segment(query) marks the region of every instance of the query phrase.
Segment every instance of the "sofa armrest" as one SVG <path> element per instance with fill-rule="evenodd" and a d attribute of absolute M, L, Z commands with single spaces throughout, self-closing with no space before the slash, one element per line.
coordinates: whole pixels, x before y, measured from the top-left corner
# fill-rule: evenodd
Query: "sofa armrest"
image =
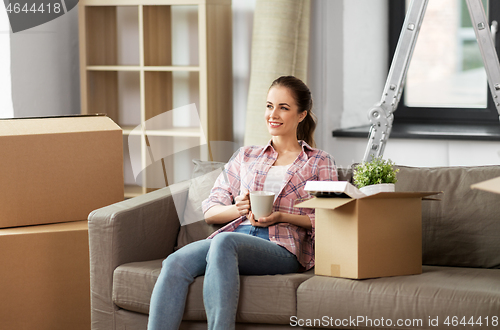
<path fill-rule="evenodd" d="M 126 263 L 166 258 L 174 249 L 180 226 L 179 219 L 183 214 L 188 192 L 190 181 L 185 181 L 153 192 L 97 209 L 89 214 L 90 281 L 91 285 L 91 307 L 92 329 L 115 329 L 114 318 L 114 313 L 117 309 L 112 300 L 113 273 L 116 267 Z"/>

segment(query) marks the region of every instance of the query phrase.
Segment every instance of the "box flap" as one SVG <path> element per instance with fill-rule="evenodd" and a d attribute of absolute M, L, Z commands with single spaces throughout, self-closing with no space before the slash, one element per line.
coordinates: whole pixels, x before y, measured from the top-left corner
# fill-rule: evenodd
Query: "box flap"
<path fill-rule="evenodd" d="M 340 195 L 344 194 L 350 197 L 355 199 L 367 196 L 363 193 L 353 185 L 347 181 L 307 181 L 304 190 L 317 197 L 324 196 L 335 197 L 335 195 Z"/>
<path fill-rule="evenodd" d="M 434 195 L 440 194 L 443 192 L 381 192 L 376 194 L 364 197 L 361 199 L 390 199 L 411 198 L 416 198 L 420 197 L 421 198 Z"/>
<path fill-rule="evenodd" d="M 9 228 L 0 229 L 0 236 L 19 235 L 34 234 L 45 233 L 60 232 L 73 231 L 84 230 L 88 230 L 88 220 L 84 220 L 80 221 L 75 221 L 63 223 L 45 224 L 29 226 L 23 226 L 19 227 Z"/>
<path fill-rule="evenodd" d="M 314 197 L 308 200 L 294 205 L 294 207 L 307 208 L 334 209 L 354 201 L 358 200 L 360 201 L 370 199 L 393 199 L 416 198 L 423 198 L 427 196 L 437 195 L 443 192 L 382 192 L 370 196 L 366 196 L 358 199 L 348 198 L 340 198 L 318 197 Z M 431 200 L 440 200 L 435 198 L 431 198 Z"/>
<path fill-rule="evenodd" d="M 471 189 L 477 189 L 500 194 L 500 176 L 496 178 L 490 179 L 482 182 L 471 185 Z"/>
<path fill-rule="evenodd" d="M 64 133 L 87 132 L 121 130 L 121 128 L 108 117 L 104 116 L 77 116 L 73 117 L 58 117 L 36 118 L 26 118 L 8 119 L 0 120 L 0 136 L 11 136 L 28 135 L 47 134 Z"/>
<path fill-rule="evenodd" d="M 337 208 L 351 202 L 355 201 L 355 199 L 347 198 L 322 198 L 315 197 L 313 198 L 295 205 L 294 207 L 307 208 L 333 209 Z"/>

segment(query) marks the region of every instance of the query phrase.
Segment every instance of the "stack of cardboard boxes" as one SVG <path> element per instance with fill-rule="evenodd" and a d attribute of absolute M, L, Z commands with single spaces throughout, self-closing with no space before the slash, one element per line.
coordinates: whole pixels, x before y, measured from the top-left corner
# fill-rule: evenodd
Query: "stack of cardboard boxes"
<path fill-rule="evenodd" d="M 106 116 L 78 116 L 74 117 L 32 118 L 0 120 L 0 258 L 0 329 L 28 329 L 90 329 L 90 290 L 87 216 L 93 210 L 123 200 L 123 141 L 121 128 Z"/>

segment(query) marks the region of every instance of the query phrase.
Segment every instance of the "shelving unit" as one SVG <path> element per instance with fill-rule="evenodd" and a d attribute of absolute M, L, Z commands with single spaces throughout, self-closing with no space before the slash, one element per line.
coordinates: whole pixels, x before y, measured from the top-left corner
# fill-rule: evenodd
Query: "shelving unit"
<path fill-rule="evenodd" d="M 232 56 L 231 41 L 232 35 L 231 0 L 80 0 L 79 6 L 80 71 L 81 77 L 81 113 L 105 113 L 123 128 L 125 156 L 125 173 L 130 172 L 130 162 L 139 161 L 143 170 L 138 180 L 139 184 L 134 184 L 136 178 L 125 177 L 126 198 L 149 192 L 152 186 L 169 185 L 169 178 L 174 177 L 175 167 L 186 170 L 187 164 L 178 165 L 174 159 L 163 159 L 152 166 L 148 166 L 149 141 L 161 141 L 160 145 L 171 150 L 184 143 L 198 145 L 213 141 L 232 141 Z M 137 126 L 162 113 L 195 102 L 200 122 L 191 118 L 175 118 L 158 129 L 132 130 Z M 135 159 L 128 156 L 128 139 L 140 139 L 140 154 Z M 213 153 L 200 151 L 196 157 L 203 159 L 214 159 Z"/>

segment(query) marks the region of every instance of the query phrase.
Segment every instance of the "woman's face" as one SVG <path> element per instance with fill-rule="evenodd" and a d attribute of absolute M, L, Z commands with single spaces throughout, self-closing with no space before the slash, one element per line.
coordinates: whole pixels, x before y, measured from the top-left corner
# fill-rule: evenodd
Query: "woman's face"
<path fill-rule="evenodd" d="M 274 86 L 268 92 L 266 109 L 265 113 L 265 117 L 269 133 L 273 136 L 287 136 L 296 137 L 298 123 L 304 119 L 307 114 L 307 110 L 299 114 L 295 100 L 288 88 L 280 86 Z"/>

